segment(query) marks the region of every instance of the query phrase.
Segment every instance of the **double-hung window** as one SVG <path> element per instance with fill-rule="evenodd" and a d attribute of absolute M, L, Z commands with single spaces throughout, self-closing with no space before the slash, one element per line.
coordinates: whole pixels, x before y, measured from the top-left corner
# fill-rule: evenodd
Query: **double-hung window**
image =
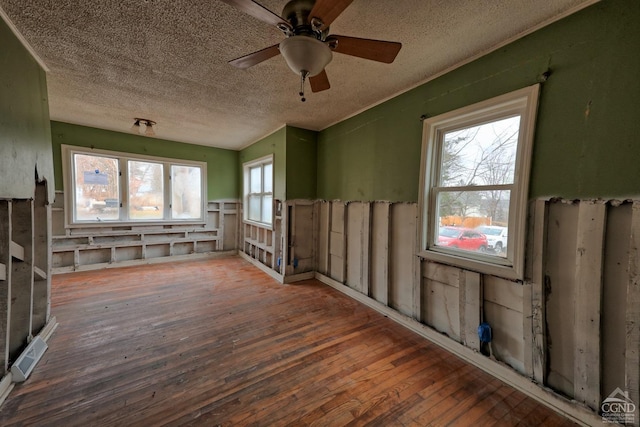
<path fill-rule="evenodd" d="M 539 87 L 536 85 L 428 119 L 424 121 L 420 201 L 421 211 L 421 257 L 507 278 L 521 279 L 523 273 L 526 208 L 532 145 Z"/>
<path fill-rule="evenodd" d="M 243 164 L 244 178 L 244 220 L 259 223 L 265 225 L 271 225 L 273 212 L 273 157 L 270 155 L 248 163 Z"/>
<path fill-rule="evenodd" d="M 113 152 L 79 147 L 62 146 L 67 214 L 67 225 L 74 226 L 86 224 L 135 223 L 151 222 L 195 223 L 204 221 L 204 203 L 206 199 L 206 163 Z"/>

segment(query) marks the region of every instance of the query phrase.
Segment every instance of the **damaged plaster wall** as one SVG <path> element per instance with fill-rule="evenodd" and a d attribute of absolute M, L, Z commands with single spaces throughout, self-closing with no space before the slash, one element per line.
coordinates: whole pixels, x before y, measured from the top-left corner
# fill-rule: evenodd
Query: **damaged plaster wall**
<path fill-rule="evenodd" d="M 49 184 L 47 190 L 48 201 L 52 202 L 54 198 L 54 187 L 53 183 L 54 171 L 51 148 L 51 134 L 50 130 L 46 73 L 15 36 L 5 22 L 0 18 L 0 43 L 2 50 L 0 57 L 0 83 L 2 81 L 0 103 L 0 169 L 2 176 L 0 183 L 0 198 L 34 198 L 34 177 L 37 169 L 38 180 L 46 180 Z"/>

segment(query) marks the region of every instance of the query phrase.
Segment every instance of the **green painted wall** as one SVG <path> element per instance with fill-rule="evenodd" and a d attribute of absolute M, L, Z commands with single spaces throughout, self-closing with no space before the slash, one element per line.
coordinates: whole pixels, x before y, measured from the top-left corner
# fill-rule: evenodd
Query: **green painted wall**
<path fill-rule="evenodd" d="M 640 195 L 640 123 L 637 105 L 640 95 L 640 24 L 640 3 L 636 0 L 605 0 L 436 79 L 323 131 L 318 135 L 318 197 L 324 199 L 418 201 L 419 174 L 422 131 L 421 114 L 432 116 L 536 83 L 541 73 L 550 67 L 553 74 L 542 87 L 534 147 L 530 197 L 559 196 L 568 198 L 627 197 Z"/>
<path fill-rule="evenodd" d="M 238 152 L 234 151 L 152 138 L 138 135 L 116 132 L 52 121 L 51 126 L 55 167 L 56 190 L 63 190 L 61 148 L 62 144 L 117 151 L 122 152 L 162 157 L 207 162 L 207 187 L 209 200 L 236 198 L 238 193 Z"/>
<path fill-rule="evenodd" d="M 317 163 L 316 157 L 317 153 L 317 132 L 289 126 L 284 127 L 244 149 L 239 154 L 239 197 L 242 198 L 243 184 L 243 164 L 268 155 L 273 154 L 274 158 L 274 197 L 279 200 L 304 199 L 315 199 L 317 179 L 316 173 Z"/>
<path fill-rule="evenodd" d="M 13 34 L 4 21 L 0 18 L 0 198 L 30 198 L 34 197 L 35 173 L 37 168 L 38 179 L 48 181 L 48 199 L 52 202 L 54 198 L 54 187 L 53 183 L 54 171 L 52 155 L 46 80 L 46 74 Z"/>
<path fill-rule="evenodd" d="M 238 182 L 240 183 L 237 197 L 242 199 L 243 195 L 243 164 L 271 154 L 273 154 L 274 168 L 274 195 L 275 199 L 286 200 L 287 175 L 286 174 L 286 147 L 287 129 L 284 127 L 239 152 L 239 163 Z"/>
<path fill-rule="evenodd" d="M 317 132 L 289 126 L 286 126 L 286 199 L 315 199 L 316 195 L 317 173 L 316 175 L 317 163 Z"/>

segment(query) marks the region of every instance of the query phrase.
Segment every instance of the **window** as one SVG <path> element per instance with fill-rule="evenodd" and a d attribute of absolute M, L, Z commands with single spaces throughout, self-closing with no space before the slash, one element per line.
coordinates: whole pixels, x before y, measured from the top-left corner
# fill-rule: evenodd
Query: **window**
<path fill-rule="evenodd" d="M 90 150 L 77 147 L 63 146 L 63 168 L 65 183 L 67 209 L 67 225 L 75 225 L 119 222 L 131 223 L 154 222 L 204 222 L 204 203 L 206 191 L 206 163 L 159 158 L 98 150 Z"/>
<path fill-rule="evenodd" d="M 268 225 L 272 225 L 273 197 L 273 156 L 268 156 L 243 165 L 244 173 L 244 220 L 254 222 Z"/>
<path fill-rule="evenodd" d="M 421 256 L 430 259 L 490 274 L 521 280 L 523 274 L 526 207 L 532 143 L 539 86 L 535 85 L 517 91 L 425 120 L 424 125 L 420 202 L 422 218 L 421 225 Z"/>

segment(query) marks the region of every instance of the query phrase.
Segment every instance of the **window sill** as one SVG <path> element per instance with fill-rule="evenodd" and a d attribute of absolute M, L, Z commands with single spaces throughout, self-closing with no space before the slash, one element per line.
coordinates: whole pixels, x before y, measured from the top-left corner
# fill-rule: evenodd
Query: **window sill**
<path fill-rule="evenodd" d="M 134 221 L 124 222 L 108 221 L 108 220 L 96 222 L 88 222 L 65 224 L 65 228 L 71 229 L 94 228 L 128 228 L 139 227 L 162 226 L 199 226 L 206 225 L 206 221 L 202 219 L 195 220 L 181 220 L 183 221 L 176 220 L 166 221 L 162 220 L 154 221 Z"/>
<path fill-rule="evenodd" d="M 523 272 L 510 263 L 509 259 L 492 257 L 491 255 L 476 254 L 472 252 L 473 257 L 463 256 L 467 254 L 458 254 L 457 252 L 444 249 L 427 249 L 419 252 L 418 256 L 423 259 L 453 266 L 468 270 L 512 280 L 523 281 Z"/>
<path fill-rule="evenodd" d="M 265 229 L 274 230 L 274 225 L 271 223 L 263 223 L 261 222 L 244 219 L 243 220 L 243 224 L 255 226 L 260 227 Z"/>

